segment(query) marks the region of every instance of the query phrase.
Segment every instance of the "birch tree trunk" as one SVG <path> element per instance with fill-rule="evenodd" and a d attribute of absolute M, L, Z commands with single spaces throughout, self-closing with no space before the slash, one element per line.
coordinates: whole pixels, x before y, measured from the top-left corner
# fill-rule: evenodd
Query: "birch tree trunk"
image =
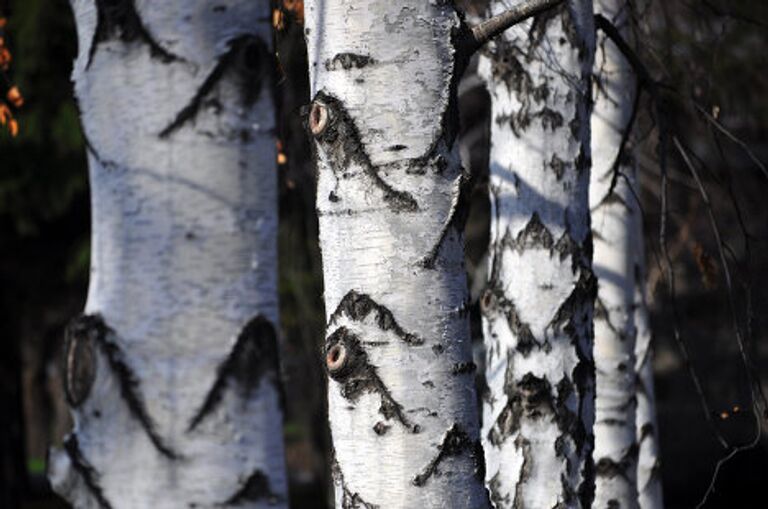
<path fill-rule="evenodd" d="M 641 509 L 659 509 L 664 508 L 657 420 L 653 368 L 653 351 L 651 343 L 652 336 L 645 293 L 645 251 L 643 241 L 642 215 L 638 209 L 633 226 L 637 241 L 635 245 L 635 272 L 636 276 L 635 305 L 635 320 L 637 339 L 635 347 L 636 373 L 637 378 L 635 387 L 637 402 L 635 431 L 639 449 L 639 456 L 637 470 L 637 487 L 639 494 L 639 505 Z"/>
<path fill-rule="evenodd" d="M 599 32 L 595 64 L 595 103 L 592 118 L 593 173 L 590 186 L 594 243 L 594 267 L 599 284 L 595 322 L 595 353 L 597 389 L 595 433 L 596 489 L 595 507 L 662 508 L 655 430 L 655 417 L 649 328 L 643 291 L 644 259 L 641 210 L 632 189 L 636 182 L 636 164 L 626 149 L 636 93 L 636 78 L 630 65 L 612 41 Z M 612 22 L 624 36 L 628 36 L 632 5 L 621 0 L 596 0 L 595 10 Z"/>
<path fill-rule="evenodd" d="M 451 4 L 440 2 L 412 2 L 404 0 L 313 0 L 305 3 L 306 29 L 313 101 L 307 119 L 317 153 L 318 173 L 317 197 L 328 325 L 324 348 L 329 378 L 329 414 L 335 457 L 336 507 L 487 508 L 482 447 L 479 440 L 472 357 L 467 313 L 468 293 L 463 261 L 462 224 L 466 206 L 467 180 L 460 165 L 456 135 L 456 88 L 463 63 L 456 48 L 462 25 Z"/>
<path fill-rule="evenodd" d="M 65 348 L 65 387 L 76 425 L 61 450 L 50 458 L 49 475 L 55 490 L 77 507 L 121 508 L 238 507 L 288 507 L 281 424 L 282 416 L 278 376 L 276 231 L 277 227 L 274 110 L 270 87 L 272 72 L 270 10 L 268 1 L 147 0 L 72 0 L 78 30 L 79 54 L 72 71 L 89 153 L 92 212 L 91 278 L 85 312 L 68 327 Z"/>
<path fill-rule="evenodd" d="M 590 507 L 595 482 L 592 459 L 594 408 L 594 366 L 592 358 L 592 319 L 595 283 L 591 268 L 592 247 L 588 197 L 590 166 L 589 113 L 594 42 L 592 1 L 572 0 L 555 10 L 538 16 L 500 36 L 480 62 L 480 72 L 487 81 L 492 103 L 490 174 L 491 208 L 491 261 L 489 286 L 481 301 L 486 342 L 486 380 L 489 388 L 484 403 L 482 437 L 487 459 L 487 479 L 494 505 L 500 508 Z M 490 2 L 491 15 L 503 10 L 506 2 Z"/>
<path fill-rule="evenodd" d="M 598 281 L 595 320 L 596 405 L 595 442 L 596 483 L 595 508 L 638 508 L 637 473 L 638 445 L 635 434 L 636 395 L 635 350 L 636 337 L 635 316 L 635 257 L 637 242 L 634 216 L 640 213 L 630 187 L 634 179 L 634 163 L 628 155 L 620 154 L 625 132 L 631 119 L 635 95 L 635 79 L 631 67 L 614 43 L 600 33 L 597 40 L 595 64 L 594 109 L 591 117 L 593 166 L 590 187 L 590 198 L 594 244 L 594 268 Z M 626 35 L 630 8 L 621 0 L 595 0 L 595 11 L 611 21 Z"/>

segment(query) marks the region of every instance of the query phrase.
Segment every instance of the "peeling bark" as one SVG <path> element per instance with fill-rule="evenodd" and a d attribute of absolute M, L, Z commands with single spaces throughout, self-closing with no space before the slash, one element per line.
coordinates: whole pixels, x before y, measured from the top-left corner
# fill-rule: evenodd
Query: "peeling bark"
<path fill-rule="evenodd" d="M 276 249 L 277 216 L 273 97 L 263 91 L 274 77 L 269 2 L 228 0 L 225 10 L 204 0 L 153 2 L 146 0 L 72 0 L 80 51 L 72 74 L 87 143 L 93 213 L 91 275 L 85 313 L 69 326 L 65 343 L 65 387 L 75 426 L 62 451 L 52 451 L 49 475 L 54 489 L 77 507 L 288 507 L 282 436 L 282 411 L 278 377 Z"/>
<path fill-rule="evenodd" d="M 306 124 L 314 140 L 318 166 L 317 199 L 329 329 L 324 353 L 329 375 L 329 414 L 336 461 L 336 507 L 458 507 L 487 508 L 489 498 L 478 475 L 479 442 L 471 348 L 466 308 L 468 296 L 463 260 L 462 216 L 465 209 L 465 180 L 456 145 L 456 86 L 465 62 L 456 49 L 465 27 L 451 5 L 444 2 L 384 2 L 364 0 L 353 5 L 340 0 L 315 0 L 305 3 L 312 100 Z"/>
<path fill-rule="evenodd" d="M 536 16 L 499 37 L 481 58 L 479 72 L 486 80 L 492 101 L 490 176 L 491 205 L 491 263 L 488 288 L 481 301 L 486 345 L 486 381 L 489 389 L 484 405 L 482 438 L 486 452 L 487 480 L 496 508 L 591 507 L 595 473 L 592 461 L 594 409 L 594 365 L 592 357 L 592 313 L 596 288 L 591 266 L 592 248 L 588 196 L 590 165 L 589 112 L 594 40 L 591 0 L 572 0 L 559 7 Z M 508 8 L 507 2 L 490 2 L 490 16 Z"/>

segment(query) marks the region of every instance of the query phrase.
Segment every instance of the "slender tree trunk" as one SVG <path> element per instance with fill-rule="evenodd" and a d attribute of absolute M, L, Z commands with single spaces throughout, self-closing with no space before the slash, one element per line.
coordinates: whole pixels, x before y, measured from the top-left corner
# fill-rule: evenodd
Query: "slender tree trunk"
<path fill-rule="evenodd" d="M 636 78 L 630 65 L 613 42 L 599 32 L 595 64 L 595 103 L 592 118 L 593 173 L 590 188 L 594 239 L 594 269 L 599 282 L 595 323 L 595 353 L 597 389 L 595 435 L 595 458 L 597 470 L 595 507 L 612 507 L 654 509 L 662 507 L 660 479 L 658 475 L 658 455 L 649 328 L 644 293 L 644 253 L 641 210 L 634 189 L 636 185 L 636 164 L 628 151 L 636 92 Z M 628 36 L 631 19 L 631 4 L 620 0 L 597 0 L 595 10 L 612 22 L 624 36 Z"/>
<path fill-rule="evenodd" d="M 466 206 L 467 180 L 460 165 L 456 137 L 456 87 L 462 65 L 456 47 L 461 31 L 460 19 L 449 3 L 367 0 L 351 3 L 339 0 L 314 0 L 306 3 L 306 29 L 313 100 L 307 121 L 315 142 L 318 166 L 317 204 L 324 269 L 326 313 L 329 321 L 324 350 L 329 377 L 329 413 L 335 455 L 334 474 L 338 508 L 376 507 L 487 508 L 482 447 L 479 440 L 472 357 L 467 312 L 468 293 L 463 261 L 462 224 Z"/>
<path fill-rule="evenodd" d="M 492 101 L 490 180 L 491 202 L 491 262 L 489 288 L 481 299 L 487 348 L 486 380 L 489 387 L 484 407 L 482 436 L 487 458 L 487 479 L 496 508 L 589 507 L 593 496 L 594 474 L 592 461 L 594 408 L 594 365 L 592 359 L 592 318 L 595 284 L 591 268 L 592 245 L 588 201 L 590 165 L 589 119 L 590 81 L 594 51 L 592 1 L 573 0 L 514 29 L 498 39 L 480 63 L 480 73 L 486 78 Z M 492 15 L 505 8 L 505 1 L 490 2 Z"/>
<path fill-rule="evenodd" d="M 637 380 L 635 386 L 637 401 L 635 433 L 639 448 L 639 456 L 637 470 L 637 484 L 639 495 L 639 505 L 641 509 L 660 509 L 664 507 L 661 473 L 660 451 L 658 441 L 658 431 L 653 369 L 653 351 L 651 343 L 652 335 L 648 314 L 645 292 L 645 251 L 643 241 L 642 217 L 638 208 L 633 226 L 637 240 L 635 244 L 636 263 L 635 268 L 636 280 L 635 303 L 635 322 L 637 333 L 637 339 L 635 347 L 636 371 Z"/>
<path fill-rule="evenodd" d="M 630 186 L 634 181 L 634 162 L 629 155 L 620 154 L 622 144 L 627 145 L 623 135 L 630 126 L 636 90 L 633 71 L 616 46 L 600 32 L 597 41 L 595 64 L 595 103 L 591 120 L 593 164 L 590 191 L 594 245 L 594 268 L 598 281 L 595 320 L 596 406 L 595 439 L 596 486 L 595 508 L 611 507 L 638 508 L 637 472 L 638 446 L 635 435 L 636 389 L 635 356 L 636 330 L 634 321 L 636 281 L 635 261 L 638 233 L 635 228 L 635 215 L 640 214 Z M 628 7 L 622 0 L 596 0 L 595 11 L 610 20 L 624 33 L 630 20 Z"/>
<path fill-rule="evenodd" d="M 92 212 L 91 279 L 85 313 L 69 325 L 65 346 L 65 388 L 75 421 L 74 431 L 50 460 L 49 473 L 54 488 L 76 507 L 287 507 L 287 489 L 281 427 L 281 407 L 277 363 L 276 227 L 277 223 L 273 101 L 269 90 L 272 70 L 269 2 L 264 1 L 142 0 L 73 0 L 80 50 L 73 73 L 89 154 Z"/>

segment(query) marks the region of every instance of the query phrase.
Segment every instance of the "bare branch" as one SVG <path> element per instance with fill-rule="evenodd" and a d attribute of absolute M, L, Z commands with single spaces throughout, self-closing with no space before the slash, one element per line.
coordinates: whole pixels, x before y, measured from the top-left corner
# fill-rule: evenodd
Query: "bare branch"
<path fill-rule="evenodd" d="M 470 54 L 477 50 L 483 45 L 507 29 L 529 18 L 537 15 L 561 4 L 565 0 L 529 0 L 526 2 L 518 5 L 471 28 L 470 41 L 468 45 Z"/>

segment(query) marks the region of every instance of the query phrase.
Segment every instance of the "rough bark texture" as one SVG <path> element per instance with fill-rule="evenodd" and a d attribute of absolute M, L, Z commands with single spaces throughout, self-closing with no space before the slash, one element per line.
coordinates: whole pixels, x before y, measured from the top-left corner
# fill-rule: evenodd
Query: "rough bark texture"
<path fill-rule="evenodd" d="M 222 1 L 72 0 L 80 47 L 73 74 L 89 154 L 92 212 L 91 279 L 85 313 L 69 325 L 65 345 L 65 388 L 76 424 L 63 449 L 52 453 L 48 472 L 55 489 L 77 507 L 287 507 L 287 486 L 282 439 L 277 352 L 276 232 L 277 222 L 270 16 L 268 1 Z"/>
<path fill-rule="evenodd" d="M 591 119 L 593 163 L 590 190 L 594 244 L 594 269 L 598 284 L 595 319 L 596 408 L 594 461 L 596 466 L 595 508 L 638 508 L 637 473 L 638 447 L 635 434 L 636 393 L 635 350 L 636 337 L 635 310 L 637 232 L 634 227 L 639 209 L 630 187 L 634 182 L 635 164 L 627 150 L 621 150 L 626 130 L 631 128 L 632 110 L 635 100 L 635 78 L 631 67 L 614 44 L 599 32 L 597 40 L 595 63 L 594 108 Z M 596 0 L 594 10 L 613 22 L 620 31 L 626 34 L 630 7 L 622 0 Z"/>
<path fill-rule="evenodd" d="M 486 339 L 486 379 L 488 386 L 484 407 L 482 436 L 487 458 L 487 480 L 495 507 L 516 508 L 589 507 L 593 498 L 594 470 L 592 461 L 594 409 L 594 366 L 592 358 L 592 314 L 596 287 L 591 268 L 592 247 L 588 198 L 590 163 L 589 121 L 590 83 L 594 51 L 592 1 L 574 0 L 516 27 L 499 37 L 480 61 L 480 73 L 486 78 L 492 102 L 490 180 L 491 204 L 491 262 L 489 286 L 481 301 Z M 508 2 L 495 1 L 490 4 L 490 15 L 503 10 Z"/>
<path fill-rule="evenodd" d="M 318 207 L 328 329 L 324 349 L 329 376 L 329 413 L 335 456 L 336 505 L 343 508 L 404 507 L 442 508 L 446 507 L 481 508 L 488 506 L 482 449 L 480 445 L 467 307 L 468 294 L 463 261 L 462 219 L 464 215 L 466 183 L 454 138 L 456 130 L 455 91 L 459 69 L 455 47 L 461 21 L 451 6 L 442 2 L 315 0 L 306 3 L 306 29 L 313 101 L 308 114 L 308 126 L 314 138 L 318 165 Z"/>

